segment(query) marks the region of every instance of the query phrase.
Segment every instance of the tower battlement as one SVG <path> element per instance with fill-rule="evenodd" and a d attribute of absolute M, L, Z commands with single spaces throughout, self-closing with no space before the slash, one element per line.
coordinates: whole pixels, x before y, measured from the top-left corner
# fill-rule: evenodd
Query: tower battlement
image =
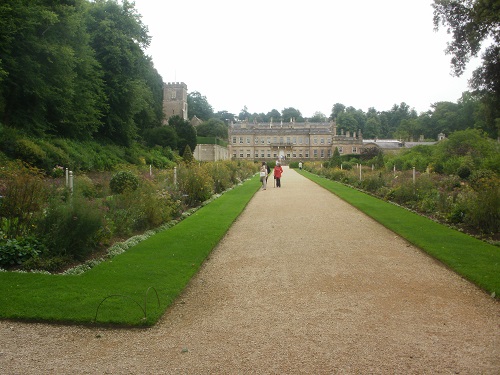
<path fill-rule="evenodd" d="M 168 82 L 163 84 L 165 85 L 163 86 L 174 88 L 182 88 L 187 90 L 187 85 L 183 82 Z"/>

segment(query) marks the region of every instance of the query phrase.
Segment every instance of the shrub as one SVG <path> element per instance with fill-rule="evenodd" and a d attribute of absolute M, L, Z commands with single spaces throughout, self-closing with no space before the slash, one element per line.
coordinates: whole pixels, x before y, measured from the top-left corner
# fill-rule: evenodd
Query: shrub
<path fill-rule="evenodd" d="M 466 224 L 479 229 L 483 233 L 487 234 L 494 233 L 498 233 L 500 230 L 500 179 L 496 177 L 487 178 L 487 177 L 475 180 L 473 187 L 476 193 L 473 199 L 463 199 L 463 203 L 467 208 L 467 214 L 464 220 Z"/>
<path fill-rule="evenodd" d="M 213 193 L 213 180 L 209 174 L 197 164 L 195 163 L 188 166 L 184 165 L 178 169 L 178 183 L 179 189 L 184 195 L 186 203 L 192 206 L 209 199 Z"/>
<path fill-rule="evenodd" d="M 37 169 L 27 168 L 18 162 L 16 163 L 9 163 L 2 168 L 0 175 L 0 180 L 3 181 L 0 185 L 0 195 L 3 196 L 0 207 L 0 217 L 2 217 L 2 224 L 6 236 L 12 238 L 29 234 L 31 227 L 35 221 L 37 216 L 46 203 L 47 191 L 45 187 L 41 173 Z"/>
<path fill-rule="evenodd" d="M 113 175 L 110 181 L 110 188 L 112 192 L 116 194 L 120 194 L 127 190 L 133 191 L 137 189 L 139 185 L 139 181 L 138 177 L 129 171 L 119 171 Z"/>
<path fill-rule="evenodd" d="M 95 202 L 78 197 L 74 197 L 68 202 L 61 202 L 58 200 L 52 200 L 47 210 L 45 215 L 39 222 L 39 235 L 47 247 L 48 251 L 51 255 L 60 256 L 66 255 L 76 259 L 83 259 L 96 248 L 99 238 L 100 230 L 103 224 L 103 217 Z"/>
<path fill-rule="evenodd" d="M 75 194 L 80 195 L 86 198 L 96 198 L 98 195 L 98 191 L 92 180 L 88 176 L 84 175 L 79 175 L 74 177 L 74 190 Z"/>
<path fill-rule="evenodd" d="M 207 174 L 210 175 L 213 181 L 213 191 L 216 193 L 220 193 L 226 190 L 232 186 L 231 176 L 231 172 L 226 163 L 220 162 L 216 162 L 212 163 L 203 163 L 202 168 L 206 170 Z"/>
<path fill-rule="evenodd" d="M 0 243 L 0 267 L 10 268 L 15 266 L 19 266 L 30 259 L 35 259 L 45 250 L 45 246 L 37 240 L 31 237 L 25 237 L 21 239 L 8 239 Z"/>
<path fill-rule="evenodd" d="M 60 148 L 48 141 L 44 140 L 38 140 L 37 143 L 40 147 L 45 153 L 47 157 L 44 161 L 44 168 L 47 172 L 51 172 L 55 166 L 60 166 L 67 166 L 66 167 L 70 165 L 70 159 L 68 154 L 64 150 Z"/>
<path fill-rule="evenodd" d="M 17 140 L 15 147 L 15 153 L 16 157 L 31 165 L 36 167 L 43 168 L 47 155 L 43 149 L 34 142 L 26 138 L 22 138 Z"/>
<path fill-rule="evenodd" d="M 371 173 L 365 175 L 360 185 L 362 189 L 374 193 L 380 189 L 385 183 L 381 173 Z"/>

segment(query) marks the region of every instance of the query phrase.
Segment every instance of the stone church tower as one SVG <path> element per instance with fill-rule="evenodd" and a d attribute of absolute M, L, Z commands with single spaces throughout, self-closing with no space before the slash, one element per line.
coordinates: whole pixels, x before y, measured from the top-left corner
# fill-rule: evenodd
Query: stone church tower
<path fill-rule="evenodd" d="M 169 118 L 175 115 L 177 115 L 186 120 L 188 119 L 187 89 L 187 85 L 182 82 L 170 82 L 168 83 L 164 83 L 163 88 L 163 112 L 165 116 L 164 123 L 166 124 Z"/>

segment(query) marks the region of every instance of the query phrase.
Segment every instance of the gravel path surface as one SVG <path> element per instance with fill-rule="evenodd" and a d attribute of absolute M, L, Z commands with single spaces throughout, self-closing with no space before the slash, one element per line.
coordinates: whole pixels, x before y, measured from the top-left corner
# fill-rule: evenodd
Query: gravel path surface
<path fill-rule="evenodd" d="M 148 329 L 110 329 L 23 323 L 0 321 L 0 373 L 5 374 L 500 374 L 500 304 L 475 287 L 374 221 L 292 170 L 285 168 L 281 189 L 270 187 L 265 191 L 259 191 L 179 299 L 155 327 Z"/>

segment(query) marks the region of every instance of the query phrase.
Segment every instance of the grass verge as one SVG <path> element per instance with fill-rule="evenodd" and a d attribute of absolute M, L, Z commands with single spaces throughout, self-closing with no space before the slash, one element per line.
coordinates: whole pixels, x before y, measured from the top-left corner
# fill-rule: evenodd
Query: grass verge
<path fill-rule="evenodd" d="M 155 324 L 183 289 L 246 206 L 260 186 L 257 176 L 236 187 L 194 213 L 173 227 L 148 238 L 122 254 L 111 259 L 78 276 L 66 275 L 51 275 L 32 273 L 0 272 L 0 318 L 67 323 L 87 324 L 93 323 L 95 318 L 98 324 L 105 324 L 131 326 L 149 326 Z"/>
<path fill-rule="evenodd" d="M 485 291 L 498 299 L 500 295 L 500 248 L 491 245 L 426 218 L 410 211 L 334 181 L 303 171 L 298 172 L 360 210 L 378 222 L 421 249 Z"/>

